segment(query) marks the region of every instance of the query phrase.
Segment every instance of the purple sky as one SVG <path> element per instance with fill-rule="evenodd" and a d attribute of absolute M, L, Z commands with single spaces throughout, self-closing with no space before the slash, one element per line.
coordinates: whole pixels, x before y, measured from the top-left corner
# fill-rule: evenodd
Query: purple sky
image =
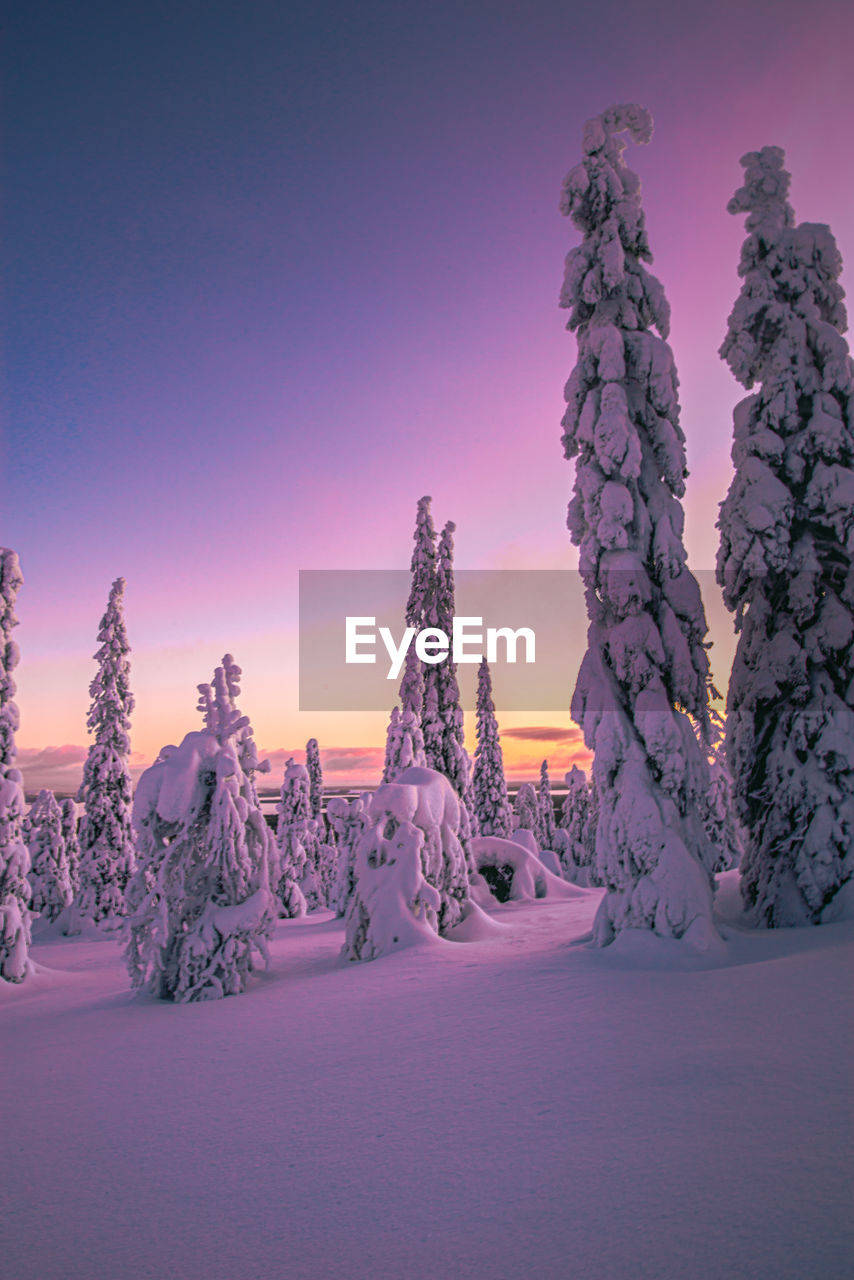
<path fill-rule="evenodd" d="M 557 304 L 564 254 L 579 238 L 557 207 L 561 177 L 579 159 L 582 122 L 614 101 L 642 101 L 656 117 L 655 139 L 628 159 L 642 176 L 650 242 L 670 301 L 691 473 L 686 501 L 689 551 L 697 569 L 713 564 L 717 507 L 729 481 L 730 411 L 740 392 L 716 354 L 738 286 L 736 267 L 744 224 L 726 213 L 744 151 L 770 143 L 785 147 L 797 217 L 831 224 L 845 257 L 852 258 L 851 69 L 854 11 L 845 3 L 654 4 L 480 3 L 160 3 L 132 6 L 33 3 L 13 3 L 4 31 L 2 542 L 19 551 L 26 580 L 19 602 L 21 748 L 58 785 L 80 765 L 96 627 L 113 577 L 125 575 L 137 701 L 134 742 L 141 762 L 197 724 L 195 687 L 230 650 L 245 670 L 243 703 L 264 749 L 291 751 L 315 734 L 346 775 L 372 776 L 366 761 L 383 739 L 385 715 L 300 715 L 295 694 L 297 569 L 406 566 L 417 497 L 432 492 L 437 523 L 455 518 L 460 567 L 553 567 L 575 563 L 563 520 L 573 475 L 559 448 L 562 389 L 576 354 Z M 522 771 L 536 758 L 569 759 L 576 741 L 513 738 L 505 744 Z M 65 748 L 59 772 L 45 749 Z"/>

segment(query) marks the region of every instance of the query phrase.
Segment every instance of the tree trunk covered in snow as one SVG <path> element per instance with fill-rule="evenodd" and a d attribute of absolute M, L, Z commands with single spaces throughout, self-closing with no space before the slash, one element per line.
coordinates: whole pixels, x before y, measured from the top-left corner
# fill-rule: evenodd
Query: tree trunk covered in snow
<path fill-rule="evenodd" d="M 730 212 L 748 214 L 739 272 L 744 281 L 720 353 L 744 387 L 760 389 L 740 402 L 734 411 L 733 482 L 721 509 L 718 578 L 740 635 L 728 695 L 727 749 L 738 813 L 746 831 L 741 885 L 747 909 L 759 925 L 778 926 L 819 921 L 832 915 L 841 902 L 840 889 L 851 878 L 851 843 L 854 830 L 854 668 L 850 651 L 854 634 L 854 434 L 852 430 L 853 365 L 841 332 L 847 324 L 838 277 L 843 264 L 827 226 L 796 222 L 787 198 L 790 179 L 779 147 L 744 155 L 745 181 L 729 205 Z"/>
<path fill-rule="evenodd" d="M 565 179 L 561 207 L 583 234 L 583 243 L 568 256 L 560 304 L 571 311 L 568 327 L 577 331 L 579 359 L 566 387 L 567 410 L 563 420 L 565 457 L 577 457 L 574 495 L 568 510 L 568 527 L 578 547 L 589 620 L 588 645 L 572 702 L 572 714 L 595 754 L 593 770 L 600 805 L 596 836 L 596 870 L 608 890 L 595 920 L 594 941 L 604 946 L 622 929 L 641 928 L 677 938 L 687 934 L 701 948 L 713 941 L 711 871 L 718 857 L 699 814 L 700 800 L 709 792 L 709 766 L 690 719 L 708 730 L 708 663 L 705 642 L 707 628 L 698 585 L 686 567 L 681 503 L 686 473 L 684 436 L 679 424 L 676 371 L 668 343 L 669 309 L 661 284 L 642 265 L 651 261 L 637 176 L 623 163 L 624 133 L 640 144 L 650 140 L 653 122 L 645 108 L 615 105 L 585 125 L 582 160 Z"/>

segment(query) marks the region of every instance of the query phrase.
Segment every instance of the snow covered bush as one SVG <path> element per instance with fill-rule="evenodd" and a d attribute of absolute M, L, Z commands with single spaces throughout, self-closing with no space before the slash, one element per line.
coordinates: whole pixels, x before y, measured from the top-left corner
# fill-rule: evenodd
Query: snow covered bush
<path fill-rule="evenodd" d="M 744 388 L 759 387 L 734 409 L 733 480 L 721 510 L 717 574 L 727 606 L 734 612 L 739 639 L 729 687 L 726 753 L 732 774 L 737 812 L 745 833 L 741 893 L 755 923 L 770 927 L 818 922 L 834 915 L 841 888 L 851 879 L 854 824 L 854 569 L 854 442 L 852 361 L 841 333 L 846 326 L 839 251 L 827 226 L 796 222 L 787 197 L 790 180 L 780 148 L 768 147 L 744 156 L 745 182 L 728 206 L 732 214 L 748 214 L 739 270 L 743 282 L 720 353 Z"/>
<path fill-rule="evenodd" d="M 567 410 L 563 420 L 565 457 L 577 458 L 574 495 L 568 509 L 568 526 L 578 549 L 589 619 L 588 642 L 572 702 L 572 718 L 582 726 L 586 745 L 592 749 L 600 809 L 596 843 L 597 872 L 608 889 L 595 921 L 594 942 L 604 946 L 622 929 L 639 928 L 678 938 L 687 934 L 699 948 L 712 943 L 712 870 L 718 859 L 698 812 L 698 799 L 710 789 L 709 768 L 690 718 L 708 733 L 706 623 L 698 585 L 686 566 L 681 505 L 686 469 L 674 363 L 668 343 L 669 309 L 661 284 L 642 265 L 651 260 L 637 176 L 624 163 L 625 133 L 638 143 L 650 141 L 653 120 L 642 106 L 614 106 L 584 126 L 583 158 L 565 179 L 560 208 L 583 234 L 582 244 L 568 254 L 560 302 L 570 313 L 568 327 L 578 332 L 578 361 L 565 389 Z"/>
<path fill-rule="evenodd" d="M 388 950 L 437 933 L 445 934 L 463 919 L 469 902 L 467 853 L 460 841 L 461 804 L 448 779 L 436 771 L 415 766 L 403 772 L 395 782 L 381 785 L 369 800 L 364 828 L 355 847 L 355 889 L 347 910 L 345 955 L 352 959 L 369 959 Z"/>
<path fill-rule="evenodd" d="M 23 581 L 17 555 L 12 549 L 0 548 L 0 978 L 15 983 L 23 981 L 30 969 L 29 948 L 31 938 L 30 887 L 27 877 L 30 865 L 29 855 L 21 834 L 25 804 L 21 773 L 16 766 L 17 754 L 15 736 L 20 723 L 18 709 L 14 700 L 16 685 L 12 674 L 19 661 L 18 647 L 10 635 L 17 622 L 14 604 Z"/>
<path fill-rule="evenodd" d="M 138 782 L 133 812 L 139 852 L 137 869 L 129 885 L 126 957 L 133 987 L 147 989 L 160 998 L 183 1002 L 209 1000 L 244 991 L 259 954 L 265 958 L 276 913 L 269 885 L 269 867 L 274 841 L 258 804 L 253 775 L 267 764 L 260 764 L 248 719 L 236 709 L 240 671 L 229 654 L 215 673 L 213 685 L 199 685 L 204 729 L 186 735 L 179 747 L 167 746 Z"/>
<path fill-rule="evenodd" d="M 503 756 L 492 694 L 491 676 L 487 662 L 484 658 L 479 667 L 477 702 L 477 739 L 471 785 L 472 803 L 478 831 L 485 836 L 508 837 L 512 829 L 512 810 L 508 796 L 503 763 Z"/>
<path fill-rule="evenodd" d="M 125 890 L 134 866 L 135 854 L 131 814 L 132 786 L 129 766 L 130 744 L 128 733 L 134 702 L 130 689 L 129 647 L 123 613 L 124 578 L 114 581 L 98 634 L 99 648 L 94 656 L 99 666 L 89 690 L 92 701 L 86 725 L 95 738 L 87 755 L 78 800 L 85 805 L 78 833 L 80 852 L 80 887 L 75 906 L 76 915 L 98 922 L 116 923 L 125 913 Z"/>
<path fill-rule="evenodd" d="M 29 852 L 31 868 L 29 878 L 32 894 L 31 908 L 46 921 L 53 921 L 72 903 L 73 891 L 66 843 L 63 827 L 63 814 L 53 792 L 42 788 L 23 822 L 23 837 Z"/>

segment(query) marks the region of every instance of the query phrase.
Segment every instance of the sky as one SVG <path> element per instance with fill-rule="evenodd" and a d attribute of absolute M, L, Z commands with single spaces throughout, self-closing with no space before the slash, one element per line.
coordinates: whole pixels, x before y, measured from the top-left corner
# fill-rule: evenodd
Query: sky
<path fill-rule="evenodd" d="M 132 736 L 137 770 L 197 725 L 196 686 L 229 651 L 244 669 L 242 704 L 275 771 L 315 735 L 332 782 L 375 780 L 387 714 L 298 711 L 298 570 L 407 567 L 417 498 L 429 492 L 437 524 L 454 519 L 459 568 L 560 568 L 576 563 L 564 522 L 574 474 L 559 445 L 564 385 L 576 357 L 557 302 L 564 256 L 580 237 L 557 209 L 562 177 L 579 159 L 582 124 L 613 102 L 642 102 L 657 122 L 653 142 L 626 157 L 641 177 L 654 267 L 669 296 L 689 466 L 686 542 L 694 569 L 714 567 L 717 509 L 730 480 L 731 409 L 742 393 L 716 354 L 735 296 L 743 220 L 726 214 L 744 152 L 770 143 L 785 148 L 797 218 L 830 223 L 846 260 L 854 258 L 851 60 L 854 12 L 847 3 L 758 0 L 741 4 L 508 2 L 221 3 L 74 4 L 33 1 L 7 7 L 2 40 L 0 543 L 18 551 L 25 579 L 18 603 L 20 754 L 27 785 L 73 789 L 79 776 L 97 628 L 113 578 L 124 575 L 136 703 Z M 509 773 L 531 777 L 547 753 L 555 776 L 585 752 L 569 715 L 500 714 Z M 725 679 L 729 628 L 718 619 L 716 672 Z"/>

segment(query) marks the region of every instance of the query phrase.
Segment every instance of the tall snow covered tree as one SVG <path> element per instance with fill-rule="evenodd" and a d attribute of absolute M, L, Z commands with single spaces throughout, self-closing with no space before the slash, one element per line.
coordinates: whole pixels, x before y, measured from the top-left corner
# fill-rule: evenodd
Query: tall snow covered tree
<path fill-rule="evenodd" d="M 52 790 L 42 788 L 23 822 L 23 836 L 29 852 L 31 865 L 29 876 L 32 893 L 32 907 L 44 920 L 53 921 L 72 903 L 73 890 L 61 810 Z"/>
<path fill-rule="evenodd" d="M 228 654 L 214 673 L 213 685 L 199 685 L 199 709 L 204 715 L 204 730 L 188 733 L 179 747 L 168 746 L 139 780 L 132 811 L 140 849 L 137 868 L 128 888 L 127 959 L 132 985 L 175 1002 L 205 1001 L 244 991 L 258 955 L 265 956 L 276 913 L 268 879 L 274 839 L 257 802 L 253 774 L 261 768 L 248 719 L 237 710 L 240 670 Z"/>
<path fill-rule="evenodd" d="M 718 578 L 740 634 L 728 694 L 727 750 L 738 814 L 746 833 L 741 885 L 746 908 L 757 924 L 771 927 L 818 922 L 833 916 L 841 902 L 840 890 L 851 879 L 854 826 L 854 568 L 854 369 L 842 332 L 846 326 L 839 251 L 827 226 L 796 222 L 787 198 L 790 180 L 780 148 L 768 147 L 742 157 L 746 180 L 728 206 L 732 214 L 748 214 L 739 270 L 743 283 L 720 353 L 744 388 L 759 387 L 734 409 L 733 482 L 721 509 Z"/>
<path fill-rule="evenodd" d="M 542 761 L 538 791 L 538 819 L 536 832 L 539 844 L 540 850 L 555 850 L 555 834 L 556 828 L 554 806 L 551 790 L 547 759 Z"/>
<path fill-rule="evenodd" d="M 76 906 L 77 914 L 96 922 L 114 922 L 125 914 L 125 888 L 134 868 L 134 844 L 131 817 L 132 785 L 129 764 L 130 747 L 129 732 L 134 700 L 130 690 L 129 646 L 123 614 L 124 578 L 118 578 L 113 584 L 98 635 L 99 647 L 94 657 L 99 667 L 89 689 L 92 700 L 86 727 L 95 737 L 87 755 L 78 800 L 85 805 L 79 828 L 80 860 L 80 888 Z"/>
<path fill-rule="evenodd" d="M 29 907 L 31 892 L 27 876 L 30 865 L 29 855 L 21 834 L 25 804 L 21 773 L 17 767 L 16 733 L 19 726 L 19 712 L 14 700 L 16 685 L 12 674 L 19 661 L 18 646 L 10 636 L 17 623 L 14 604 L 23 581 L 17 555 L 14 551 L 0 547 L 0 978 L 16 983 L 22 981 L 28 974 L 31 914 Z"/>
<path fill-rule="evenodd" d="M 712 870 L 718 858 L 698 813 L 698 799 L 709 789 L 709 766 L 690 719 L 708 732 L 708 663 L 705 641 L 707 628 L 698 585 L 686 567 L 681 503 L 686 475 L 684 436 L 679 424 L 676 370 L 668 344 L 669 310 L 661 284 L 643 267 L 650 259 L 638 178 L 624 163 L 625 132 L 637 143 L 649 142 L 653 129 L 650 113 L 636 104 L 611 107 L 585 125 L 582 160 L 565 179 L 560 208 L 583 234 L 582 244 L 568 254 L 560 302 L 570 313 L 568 327 L 578 332 L 578 361 L 564 391 L 568 406 L 563 420 L 565 457 L 578 459 L 567 524 L 578 547 L 589 621 L 588 643 L 572 702 L 572 714 L 593 754 L 600 809 L 596 847 L 597 871 L 608 888 L 594 923 L 594 942 L 605 946 L 623 929 L 644 928 L 706 947 L 713 943 Z"/>
<path fill-rule="evenodd" d="M 472 806 L 480 835 L 507 838 L 511 836 L 513 821 L 512 808 L 509 801 L 503 765 L 503 756 L 492 694 L 491 677 L 487 661 L 483 658 L 478 671 L 477 718 L 477 739 L 472 776 Z"/>

